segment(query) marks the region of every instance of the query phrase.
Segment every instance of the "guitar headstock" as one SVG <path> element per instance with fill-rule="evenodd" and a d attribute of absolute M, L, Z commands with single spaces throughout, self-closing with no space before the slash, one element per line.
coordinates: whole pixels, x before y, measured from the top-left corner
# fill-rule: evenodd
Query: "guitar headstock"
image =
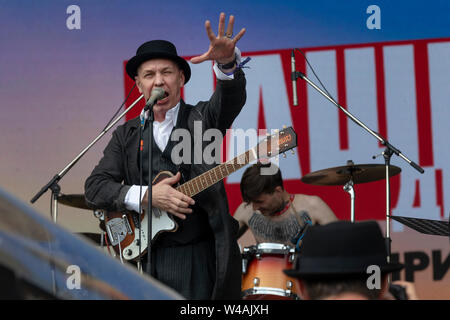
<path fill-rule="evenodd" d="M 270 135 L 263 141 L 258 144 L 257 149 L 259 159 L 263 158 L 270 158 L 285 152 L 294 148 L 297 146 L 297 135 L 292 127 L 286 127 L 280 130 L 275 130 L 275 133 Z"/>

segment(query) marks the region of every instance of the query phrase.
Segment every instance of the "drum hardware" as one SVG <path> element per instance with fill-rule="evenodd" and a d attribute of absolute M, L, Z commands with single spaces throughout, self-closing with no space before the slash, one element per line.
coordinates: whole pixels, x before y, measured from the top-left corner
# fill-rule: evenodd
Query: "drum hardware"
<path fill-rule="evenodd" d="M 290 295 L 292 294 L 293 282 L 289 280 L 286 283 L 286 288 L 287 288 L 286 292 L 289 296 Z"/>
<path fill-rule="evenodd" d="M 292 289 L 293 285 L 292 281 L 288 280 L 287 283 L 287 287 L 288 289 Z"/>
<path fill-rule="evenodd" d="M 87 210 L 93 210 L 86 205 L 85 198 L 84 194 L 58 194 L 57 201 L 61 204 L 75 208 Z M 101 233 L 76 233 L 93 241 L 101 247 L 105 246 L 104 245 L 105 227 L 102 228 L 102 221 L 104 221 L 104 211 L 99 209 L 93 211 L 94 217 L 101 221 L 100 225 Z"/>
<path fill-rule="evenodd" d="M 355 164 L 349 159 L 347 166 L 334 167 L 309 173 L 301 178 L 301 181 L 308 184 L 323 186 L 329 186 L 346 185 L 351 179 L 354 184 L 358 184 L 376 181 L 385 179 L 385 169 L 384 165 L 378 164 Z M 389 172 L 389 177 L 395 176 L 401 172 L 401 168 L 391 165 Z"/>
<path fill-rule="evenodd" d="M 88 207 L 86 203 L 84 194 L 71 194 L 63 195 L 65 194 L 60 194 L 57 199 L 59 203 L 72 207 L 80 209 L 91 210 L 93 210 L 92 209 Z M 92 211 L 95 218 L 97 218 L 100 222 L 99 227 L 102 231 L 102 236 L 106 232 L 105 223 L 104 224 L 106 211 L 101 209 L 97 209 Z"/>
<path fill-rule="evenodd" d="M 354 222 L 354 206 L 355 196 L 352 179 L 350 179 L 350 181 L 345 184 L 343 188 L 344 190 L 345 191 L 349 193 L 351 202 L 351 222 Z"/>
<path fill-rule="evenodd" d="M 59 203 L 76 208 L 89 210 L 93 210 L 92 209 L 88 207 L 85 201 L 85 197 L 84 194 L 59 194 L 57 198 L 59 202 Z"/>
<path fill-rule="evenodd" d="M 391 165 L 390 161 L 393 154 L 394 154 L 401 158 L 416 170 L 422 174 L 424 173 L 424 169 L 416 163 L 405 156 L 399 149 L 394 146 L 386 139 L 376 132 L 371 129 L 352 114 L 345 108 L 339 104 L 327 93 L 312 82 L 304 73 L 294 70 L 292 74 L 293 79 L 300 78 L 304 80 L 324 97 L 333 104 L 351 120 L 360 127 L 362 128 L 375 138 L 377 139 L 379 143 L 385 147 L 383 152 L 385 173 L 386 189 L 386 232 L 387 262 L 390 262 L 391 258 L 390 220 L 391 212 L 390 195 L 390 184 L 391 168 L 396 167 Z M 390 274 L 388 277 L 388 283 L 391 283 Z M 353 179 L 353 183 L 360 183 L 354 179 Z"/>
<path fill-rule="evenodd" d="M 79 233 L 75 233 L 80 236 L 81 236 L 86 239 L 90 239 L 89 240 L 94 242 L 99 245 L 102 245 L 102 234 L 86 232 L 83 232 Z"/>
<path fill-rule="evenodd" d="M 271 300 L 294 300 L 298 299 L 295 283 L 293 278 L 287 277 L 282 270 L 292 268 L 292 264 L 295 259 L 295 249 L 287 245 L 276 243 L 261 243 L 254 246 L 244 248 L 243 253 L 243 284 L 242 291 L 243 299 L 250 300 L 268 299 Z"/>
<path fill-rule="evenodd" d="M 354 209 L 355 198 L 355 194 L 353 186 L 353 179 L 351 176 L 350 179 L 343 187 L 344 191 L 348 192 L 350 196 L 351 206 L 351 222 L 355 222 Z M 349 165 L 353 166 L 354 164 L 352 160 L 350 160 L 348 161 L 347 162 L 348 167 Z"/>
<path fill-rule="evenodd" d="M 98 209 L 94 211 L 94 217 L 95 217 L 101 221 L 104 221 L 105 217 L 105 211 L 103 210 Z"/>
<path fill-rule="evenodd" d="M 256 254 L 254 245 L 251 247 L 244 247 L 242 255 L 242 272 L 244 276 L 247 272 L 248 265 L 248 261 L 251 259 L 254 254 Z"/>
<path fill-rule="evenodd" d="M 64 205 L 80 209 L 93 210 L 88 207 L 86 203 L 84 194 L 60 194 L 57 198 L 58 202 Z M 102 237 L 101 246 L 103 246 L 103 237 L 106 231 L 104 220 L 105 220 L 105 213 L 107 212 L 101 209 L 97 209 L 93 211 L 94 217 L 100 220 L 99 228 L 103 231 L 101 231 Z"/>
<path fill-rule="evenodd" d="M 242 261 L 242 273 L 244 276 L 247 272 L 248 260 L 243 258 Z"/>
<path fill-rule="evenodd" d="M 351 207 L 350 218 L 353 223 L 355 220 L 355 197 L 354 184 L 366 183 L 385 179 L 385 166 L 378 164 L 367 164 L 355 165 L 352 160 L 348 160 L 346 166 L 336 167 L 321 170 L 310 173 L 301 178 L 302 182 L 309 184 L 324 186 L 328 186 L 343 185 L 343 190 L 349 193 Z M 389 175 L 391 177 L 401 173 L 401 168 L 394 166 L 390 166 Z"/>
<path fill-rule="evenodd" d="M 294 263 L 296 257 L 295 254 L 295 249 L 291 249 L 294 250 L 290 252 L 292 253 L 289 255 L 289 261 L 290 263 Z"/>
<path fill-rule="evenodd" d="M 137 268 L 139 272 L 142 276 L 143 273 L 143 270 L 141 261 L 137 261 Z"/>

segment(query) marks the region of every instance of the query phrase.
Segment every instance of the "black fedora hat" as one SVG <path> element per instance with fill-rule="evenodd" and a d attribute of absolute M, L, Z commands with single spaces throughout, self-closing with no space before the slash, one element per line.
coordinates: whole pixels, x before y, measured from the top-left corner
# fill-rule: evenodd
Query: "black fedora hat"
<path fill-rule="evenodd" d="M 189 81 L 191 74 L 190 67 L 186 60 L 179 56 L 178 56 L 176 48 L 171 42 L 164 40 L 154 40 L 143 43 L 137 50 L 136 55 L 127 62 L 126 67 L 126 71 L 132 80 L 135 80 L 135 76 L 137 75 L 137 69 L 142 63 L 151 59 L 158 58 L 165 58 L 173 61 L 177 63 L 179 67 L 183 70 L 185 78 L 185 84 Z"/>
<path fill-rule="evenodd" d="M 337 221 L 326 225 L 309 227 L 304 237 L 300 251 L 294 267 L 290 270 L 284 270 L 284 273 L 289 276 L 304 279 L 324 279 L 370 275 L 367 272 L 367 266 L 375 265 L 379 267 L 382 274 L 393 272 L 401 270 L 404 266 L 398 263 L 387 263 L 387 251 L 385 241 L 382 235 L 381 230 L 377 222 L 373 221 L 368 221 L 353 223 L 346 221 Z"/>

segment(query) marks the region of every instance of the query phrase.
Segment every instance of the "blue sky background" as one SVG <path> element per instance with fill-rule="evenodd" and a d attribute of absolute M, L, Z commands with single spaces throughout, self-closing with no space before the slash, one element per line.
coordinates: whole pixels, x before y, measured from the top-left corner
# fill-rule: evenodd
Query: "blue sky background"
<path fill-rule="evenodd" d="M 372 1 L 358 0 L 336 1 L 270 1 L 264 0 L 234 1 L 211 1 L 207 0 L 189 1 L 120 1 L 116 0 L 62 1 L 0 0 L 1 34 L 2 45 L 25 42 L 61 50 L 84 49 L 88 46 L 94 53 L 109 50 L 131 54 L 136 46 L 145 39 L 159 37 L 174 41 L 183 55 L 191 55 L 199 53 L 205 45 L 204 20 L 210 19 L 216 27 L 219 11 L 236 15 L 236 30 L 245 26 L 248 30 L 245 40 L 242 44 L 244 50 L 249 51 L 288 48 L 296 46 L 304 47 L 410 39 L 448 37 L 450 28 L 450 20 L 447 15 L 450 10 L 450 1 Z M 81 8 L 82 18 L 82 30 L 70 31 L 65 27 L 66 9 L 70 4 L 76 4 Z M 365 23 L 368 16 L 366 10 L 368 6 L 375 4 L 381 8 L 381 30 L 368 30 Z"/>

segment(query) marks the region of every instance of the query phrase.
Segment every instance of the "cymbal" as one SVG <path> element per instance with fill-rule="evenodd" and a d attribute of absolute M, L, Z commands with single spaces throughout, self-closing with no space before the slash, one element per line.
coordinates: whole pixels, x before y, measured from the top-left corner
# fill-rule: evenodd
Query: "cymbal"
<path fill-rule="evenodd" d="M 351 177 L 354 184 L 366 183 L 385 179 L 386 175 L 385 165 L 377 164 L 352 164 L 347 166 L 335 167 L 321 170 L 310 173 L 302 177 L 301 181 L 308 184 L 317 185 L 326 185 L 330 186 L 335 185 L 344 185 L 349 182 Z M 389 171 L 389 176 L 391 177 L 398 174 L 402 171 L 399 167 L 391 165 Z"/>
<path fill-rule="evenodd" d="M 61 204 L 77 208 L 91 210 L 93 210 L 87 206 L 85 202 L 85 199 L 84 194 L 69 194 L 67 195 L 62 195 L 58 196 L 58 200 Z"/>
<path fill-rule="evenodd" d="M 85 232 L 81 233 L 75 233 L 78 235 L 87 238 L 92 241 L 99 245 L 101 244 L 101 242 L 102 234 L 92 233 Z"/>

